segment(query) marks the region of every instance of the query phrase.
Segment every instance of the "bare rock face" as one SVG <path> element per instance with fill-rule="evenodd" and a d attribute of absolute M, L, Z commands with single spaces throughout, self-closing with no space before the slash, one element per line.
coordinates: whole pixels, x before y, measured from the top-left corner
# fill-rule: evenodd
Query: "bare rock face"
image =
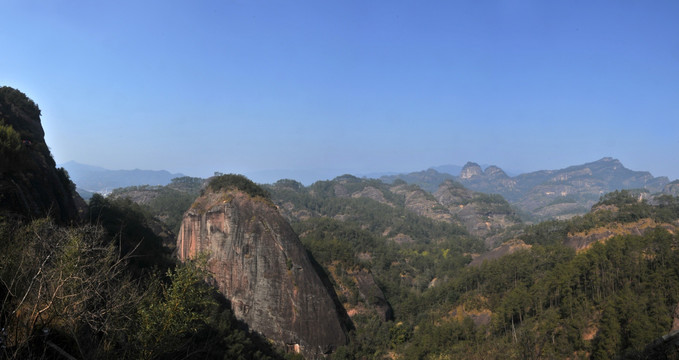
<path fill-rule="evenodd" d="M 398 185 L 392 187 L 390 190 L 394 193 L 405 197 L 405 207 L 406 209 L 419 215 L 427 217 L 435 220 L 453 223 L 454 220 L 449 211 L 444 207 L 442 207 L 432 195 L 418 188 L 414 189 L 408 185 Z"/>
<path fill-rule="evenodd" d="M 484 173 L 483 172 L 481 168 L 478 164 L 472 162 L 468 162 L 463 168 L 461 171 L 460 176 L 461 179 L 469 179 L 476 176 L 480 176 Z"/>
<path fill-rule="evenodd" d="M 570 247 L 579 252 L 587 250 L 595 243 L 600 242 L 604 242 L 613 237 L 619 235 L 635 235 L 640 236 L 656 228 L 661 227 L 672 233 L 677 232 L 677 225 L 670 223 L 659 223 L 649 218 L 645 218 L 631 223 L 612 223 L 605 226 L 573 234 L 569 233 L 567 238 L 562 242 L 565 246 Z"/>
<path fill-rule="evenodd" d="M 391 205 L 385 198 L 383 193 L 378 189 L 374 187 L 370 186 L 366 186 L 364 189 L 359 192 L 356 192 L 350 195 L 353 198 L 359 198 L 363 197 L 371 199 L 381 203 Z"/>
<path fill-rule="evenodd" d="M 496 166 L 492 165 L 491 165 L 484 170 L 484 175 L 488 177 L 492 177 L 500 179 L 504 179 L 508 178 L 508 175 L 500 168 Z"/>
<path fill-rule="evenodd" d="M 218 192 L 209 191 L 199 197 L 185 214 L 177 240 L 177 255 L 182 261 L 207 252 L 209 269 L 220 292 L 231 301 L 235 316 L 246 323 L 253 330 L 281 345 L 300 353 L 309 358 L 319 358 L 347 342 L 347 335 L 337 308 L 329 291 L 316 271 L 297 236 L 288 223 L 268 199 L 253 197 L 238 190 L 223 190 Z"/>

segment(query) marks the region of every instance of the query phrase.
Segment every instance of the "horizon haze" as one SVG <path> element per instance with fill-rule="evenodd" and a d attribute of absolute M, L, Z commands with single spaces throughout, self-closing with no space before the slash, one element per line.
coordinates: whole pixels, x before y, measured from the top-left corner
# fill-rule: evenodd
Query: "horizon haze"
<path fill-rule="evenodd" d="M 468 160 L 524 172 L 563 168 L 607 157 L 619 159 L 627 168 L 677 180 L 679 168 L 675 155 L 679 150 L 679 41 L 678 2 L 555 2 L 519 1 L 481 3 L 345 2 L 253 2 L 237 1 L 188 3 L 169 1 L 94 3 L 81 1 L 65 2 L 10 1 L 2 6 L 6 16 L 0 27 L 4 56 L 0 57 L 0 84 L 20 89 L 40 106 L 47 140 L 57 163 L 72 161 L 114 169 L 149 169 L 205 177 L 215 172 L 269 175 L 275 168 L 285 173 L 330 176 L 337 171 L 356 175 L 389 172 L 412 172 L 446 164 L 464 165 Z"/>

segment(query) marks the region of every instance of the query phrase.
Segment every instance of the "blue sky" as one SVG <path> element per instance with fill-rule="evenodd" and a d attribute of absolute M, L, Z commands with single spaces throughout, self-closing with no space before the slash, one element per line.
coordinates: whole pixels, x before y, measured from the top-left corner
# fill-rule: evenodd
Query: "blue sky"
<path fill-rule="evenodd" d="M 679 173 L 679 1 L 674 1 L 371 1 L 47 1 L 5 0 L 0 6 L 4 18 L 0 25 L 0 84 L 19 88 L 41 106 L 47 140 L 58 164 L 72 160 L 113 169 L 161 169 L 204 177 L 216 171 L 246 173 L 257 181 L 270 181 L 271 170 L 284 170 L 288 177 L 330 177 L 344 173 L 362 174 L 389 171 L 416 171 L 439 165 L 473 161 L 523 171 L 561 168 L 610 156 L 620 159 L 626 167 L 676 179 Z"/>

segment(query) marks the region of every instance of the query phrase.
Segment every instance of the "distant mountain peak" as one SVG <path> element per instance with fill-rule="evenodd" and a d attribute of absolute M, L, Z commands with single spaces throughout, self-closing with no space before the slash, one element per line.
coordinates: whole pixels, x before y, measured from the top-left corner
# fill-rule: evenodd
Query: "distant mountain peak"
<path fill-rule="evenodd" d="M 473 177 L 483 175 L 483 173 L 482 169 L 479 164 L 472 162 L 467 162 L 461 171 L 460 176 L 461 179 L 469 179 Z"/>
<path fill-rule="evenodd" d="M 500 168 L 494 165 L 491 165 L 484 170 L 484 176 L 501 177 L 508 177 L 508 175 Z"/>
<path fill-rule="evenodd" d="M 115 188 L 143 185 L 165 185 L 170 183 L 173 178 L 183 177 L 184 175 L 180 173 L 174 174 L 164 170 L 142 170 L 138 169 L 130 170 L 110 170 L 97 166 L 81 164 L 74 161 L 70 161 L 62 165 L 68 172 L 71 178 L 79 189 L 93 192 L 106 193 Z"/>
<path fill-rule="evenodd" d="M 593 163 L 604 163 L 608 165 L 617 166 L 623 166 L 620 160 L 615 158 L 609 157 L 605 157 Z"/>

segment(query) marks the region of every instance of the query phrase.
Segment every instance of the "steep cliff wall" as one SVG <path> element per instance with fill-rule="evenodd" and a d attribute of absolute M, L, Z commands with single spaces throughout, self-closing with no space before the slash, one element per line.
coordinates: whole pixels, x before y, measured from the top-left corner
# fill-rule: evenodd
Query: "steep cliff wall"
<path fill-rule="evenodd" d="M 251 329 L 278 343 L 303 354 L 308 358 L 318 358 L 347 342 L 347 335 L 334 302 L 293 230 L 274 205 L 267 199 L 252 196 L 237 190 L 224 190 L 216 192 L 208 189 L 185 214 L 177 240 L 178 257 L 182 260 L 194 257 L 203 252 L 208 254 L 208 267 L 220 292 L 230 300 L 236 317 L 248 324 Z"/>
<path fill-rule="evenodd" d="M 48 216 L 61 223 L 70 223 L 78 220 L 86 206 L 84 202 L 74 191 L 75 187 L 64 170 L 57 168 L 45 140 L 40 118 L 41 112 L 37 105 L 21 91 L 8 87 L 0 87 L 0 216 L 4 215 L 26 217 L 30 218 Z"/>

